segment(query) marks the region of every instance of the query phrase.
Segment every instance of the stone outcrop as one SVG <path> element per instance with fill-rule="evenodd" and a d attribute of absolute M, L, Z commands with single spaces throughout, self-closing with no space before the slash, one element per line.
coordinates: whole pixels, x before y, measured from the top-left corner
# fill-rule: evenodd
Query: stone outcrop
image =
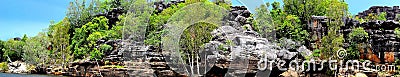
<path fill-rule="evenodd" d="M 385 55 L 376 56 L 376 55 L 381 54 L 385 54 L 385 52 L 399 52 L 400 43 L 399 36 L 398 38 L 394 32 L 395 27 L 396 28 L 400 28 L 400 26 L 399 22 L 392 20 L 380 21 L 382 20 L 373 20 L 366 22 L 360 23 L 359 21 L 349 18 L 344 18 L 343 22 L 344 22 L 345 26 L 341 26 L 339 31 L 337 32 L 342 33 L 343 33 L 344 38 L 345 38 L 349 38 L 349 34 L 352 32 L 353 28 L 360 27 L 364 28 L 364 30 L 368 33 L 369 39 L 365 39 L 364 41 L 368 41 L 367 46 L 363 48 L 365 49 L 360 49 L 362 53 L 361 54 L 362 57 L 366 57 L 370 56 L 370 60 L 374 59 L 373 61 L 376 62 L 393 62 L 392 55 L 388 54 L 391 56 L 386 56 L 387 58 L 391 60 L 386 60 L 384 59 Z M 320 47 L 321 43 L 322 36 L 326 36 L 328 32 L 327 28 L 328 29 L 327 25 L 328 21 L 327 17 L 323 16 L 313 16 L 312 18 L 313 22 L 309 24 L 309 29 L 312 40 L 313 39 L 308 47 Z M 344 48 L 350 47 L 349 46 L 351 42 L 351 41 L 347 39 L 344 40 L 346 40 L 344 43 Z M 371 50 L 370 54 L 367 50 Z M 375 60 L 375 56 L 378 58 L 380 59 L 376 59 Z M 316 48 L 311 48 L 314 49 Z"/>
<path fill-rule="evenodd" d="M 211 31 L 212 36 L 212 40 L 208 43 L 205 44 L 204 52 L 209 52 L 208 59 L 214 59 L 218 61 L 214 64 L 219 68 L 224 69 L 229 69 L 226 75 L 231 76 L 254 76 L 257 71 L 259 70 L 257 64 L 266 61 L 280 61 L 278 60 L 289 61 L 293 60 L 297 57 L 302 56 L 310 56 L 312 52 L 305 47 L 306 46 L 302 46 L 297 42 L 293 41 L 290 39 L 282 39 L 278 42 L 272 42 L 265 38 L 261 38 L 259 34 L 252 29 L 251 23 L 247 23 L 246 21 L 251 19 L 251 17 L 247 16 L 247 10 L 243 7 L 239 6 L 237 7 L 232 7 L 231 13 L 228 17 L 228 24 L 220 27 L 212 32 Z M 245 25 L 248 28 L 244 28 Z M 273 71 L 279 71 L 278 69 Z M 210 71 L 215 71 L 214 69 Z M 276 68 L 275 66 L 272 68 Z"/>
<path fill-rule="evenodd" d="M 259 33 L 253 30 L 251 21 L 252 21 L 251 13 L 243 6 L 232 6 L 229 15 L 225 18 L 227 19 L 222 26 L 212 32 L 212 40 L 205 44 L 203 52 L 207 52 L 207 59 L 216 60 L 216 61 L 213 67 L 210 71 L 219 71 L 217 72 L 209 72 L 204 76 L 224 76 L 225 74 L 228 76 L 255 76 L 257 72 L 261 70 L 257 65 L 266 61 L 286 61 L 286 64 L 293 60 L 297 60 L 300 58 L 312 56 L 312 50 L 307 50 L 313 46 L 319 47 L 322 37 L 328 34 L 328 29 L 327 25 L 328 19 L 324 16 L 313 16 L 312 20 L 307 28 L 311 35 L 316 37 L 308 45 L 304 46 L 299 43 L 292 40 L 283 38 L 278 41 L 271 41 L 265 38 L 260 37 Z M 69 76 L 111 76 L 122 77 L 126 76 L 147 77 L 155 77 L 153 76 L 167 77 L 186 76 L 175 72 L 167 64 L 165 58 L 169 56 L 162 55 L 161 49 L 136 43 L 132 43 L 127 40 L 99 40 L 96 45 L 107 44 L 114 48 L 110 51 L 105 52 L 105 59 L 94 61 L 88 59 L 74 62 L 69 64 L 67 68 L 52 67 L 51 71 L 54 72 L 61 71 L 61 74 Z M 399 23 L 394 21 L 371 21 L 364 23 L 359 23 L 358 21 L 351 19 L 344 19 L 346 26 L 341 27 L 340 33 L 343 33 L 345 37 L 352 31 L 351 26 L 364 27 L 372 39 L 367 39 L 371 45 L 371 49 L 365 49 L 368 56 L 378 57 L 373 54 L 389 51 L 400 51 L 394 47 L 400 47 L 399 40 L 394 34 L 394 28 L 400 27 Z M 100 14 L 97 16 L 105 16 L 111 20 L 108 21 L 113 22 L 118 21 L 118 16 L 123 13 L 122 8 L 114 8 L 109 12 L 104 14 Z M 154 3 L 157 13 L 161 12 L 172 5 L 184 2 L 184 1 L 179 0 L 177 1 L 172 1 L 167 3 L 159 2 Z M 387 53 L 387 55 L 383 55 L 385 58 L 378 61 L 387 62 L 393 62 L 395 54 L 393 53 Z M 283 76 L 302 76 L 300 73 L 290 70 L 280 75 Z M 20 68 L 15 66 L 21 66 L 18 64 L 10 64 L 11 69 L 16 70 L 11 72 L 21 72 Z M 275 71 L 284 72 L 276 69 L 276 66 L 264 66 L 275 68 L 269 71 L 277 72 Z M 399 13 L 395 9 L 393 13 Z M 322 75 L 310 75 L 313 76 L 324 76 Z M 392 13 L 390 13 L 389 20 Z M 348 44 L 348 41 L 344 42 Z"/>
<path fill-rule="evenodd" d="M 107 12 L 98 14 L 97 13 L 96 17 L 103 16 L 107 18 L 108 20 L 108 24 L 110 27 L 109 26 L 110 30 L 114 24 L 115 25 L 118 20 L 119 22 L 119 18 L 118 17 L 123 14 L 127 12 L 122 8 L 120 7 L 116 7 L 118 8 L 113 8 Z"/>
<path fill-rule="evenodd" d="M 19 61 L 15 61 L 15 62 L 8 63 L 8 65 L 7 65 L 9 69 L 8 70 L 7 72 L 10 73 L 28 73 L 27 64 L 23 62 Z"/>
<path fill-rule="evenodd" d="M 387 6 L 373 6 L 369 8 L 369 9 L 362 12 L 358 13 L 358 15 L 355 15 L 361 18 L 365 18 L 370 14 L 380 14 L 384 12 L 388 13 L 387 14 L 386 18 L 388 19 L 386 20 L 397 20 L 399 19 L 395 19 L 397 14 L 400 14 L 400 10 L 399 6 L 395 6 L 391 7 Z"/>

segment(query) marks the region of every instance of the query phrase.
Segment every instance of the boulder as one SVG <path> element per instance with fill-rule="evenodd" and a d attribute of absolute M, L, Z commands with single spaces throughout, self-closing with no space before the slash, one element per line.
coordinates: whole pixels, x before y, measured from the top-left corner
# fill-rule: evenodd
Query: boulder
<path fill-rule="evenodd" d="M 240 15 L 244 17 L 249 18 L 251 14 L 249 10 L 244 10 L 242 14 Z"/>
<path fill-rule="evenodd" d="M 288 60 L 292 59 L 295 55 L 296 57 L 297 52 L 291 52 L 285 49 L 281 50 L 280 50 L 278 54 L 279 54 L 283 55 L 278 57 L 281 57 L 283 59 Z"/>
<path fill-rule="evenodd" d="M 20 61 L 17 61 L 13 62 L 7 64 L 9 65 L 7 65 L 9 69 L 7 72 L 10 73 L 27 73 L 28 71 L 26 65 L 26 63 Z"/>
<path fill-rule="evenodd" d="M 301 53 L 299 54 L 304 57 L 307 56 L 311 56 L 312 55 L 312 51 L 309 50 L 309 48 L 308 50 L 306 46 L 302 46 L 298 48 L 297 51 Z"/>
<path fill-rule="evenodd" d="M 246 21 L 246 17 L 241 16 L 237 16 L 235 19 L 235 21 L 239 22 L 240 23 L 245 23 Z"/>

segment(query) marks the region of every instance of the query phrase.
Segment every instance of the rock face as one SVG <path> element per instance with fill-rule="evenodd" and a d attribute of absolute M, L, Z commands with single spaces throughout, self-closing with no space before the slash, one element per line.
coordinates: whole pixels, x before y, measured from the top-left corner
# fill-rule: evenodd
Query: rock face
<path fill-rule="evenodd" d="M 302 54 L 299 56 L 310 56 L 312 52 L 304 46 L 300 46 L 300 44 L 289 39 L 281 39 L 278 43 L 272 42 L 265 38 L 261 38 L 260 35 L 251 28 L 252 24 L 244 22 L 250 18 L 245 11 L 248 11 L 244 8 L 239 6 L 240 7 L 233 7 L 229 16 L 228 15 L 229 20 L 227 25 L 220 27 L 212 32 L 211 33 L 213 38 L 210 42 L 205 44 L 205 52 L 210 52 L 208 59 L 213 60 L 213 59 L 217 60 L 215 65 L 220 68 L 224 69 L 228 69 L 226 76 L 243 76 L 247 74 L 255 74 L 259 70 L 257 64 L 266 61 L 265 58 L 269 61 L 277 61 L 281 60 L 286 61 L 294 60 L 297 55 L 298 57 L 298 51 Z"/>
<path fill-rule="evenodd" d="M 119 22 L 119 18 L 118 17 L 123 14 L 127 12 L 125 11 L 124 10 L 124 9 L 120 7 L 116 7 L 118 8 L 113 8 L 107 12 L 105 13 L 97 14 L 96 17 L 104 16 L 105 17 L 108 19 L 108 25 L 111 26 L 110 28 L 111 30 L 113 24 L 114 26 L 118 20 Z"/>
<path fill-rule="evenodd" d="M 384 12 L 388 13 L 387 14 L 386 18 L 389 20 L 395 20 L 396 16 L 396 14 L 400 14 L 400 10 L 399 6 L 387 7 L 389 6 L 373 6 L 369 8 L 369 9 L 362 12 L 358 13 L 359 14 L 355 16 L 358 16 L 362 18 L 364 18 L 368 16 L 368 14 L 380 14 Z"/>
<path fill-rule="evenodd" d="M 106 61 L 117 62 L 125 60 L 122 58 L 123 56 L 122 52 L 118 52 L 123 50 L 119 49 L 120 48 L 122 47 L 122 40 L 118 39 L 119 40 L 98 40 L 97 43 L 98 46 L 95 47 L 99 48 L 99 45 L 104 44 L 110 45 L 113 48 L 111 49 L 113 50 L 104 52 L 104 55 L 106 55 L 104 59 L 102 59 Z"/>
<path fill-rule="evenodd" d="M 205 52 L 212 52 L 212 55 L 208 55 L 211 56 L 217 56 L 212 58 L 218 59 L 217 63 L 224 63 L 229 62 L 226 65 L 230 62 L 234 61 L 238 59 L 245 59 L 249 60 L 248 72 L 246 73 L 255 73 L 259 69 L 255 68 L 258 62 L 260 62 L 265 59 L 268 59 L 268 61 L 273 61 L 284 60 L 289 61 L 294 59 L 298 53 L 299 51 L 302 55 L 306 56 L 310 56 L 312 52 L 305 47 L 306 46 L 301 46 L 301 47 L 295 42 L 294 42 L 289 39 L 284 39 L 285 42 L 280 43 L 284 46 L 279 46 L 278 43 L 271 42 L 264 38 L 256 37 L 259 35 L 249 35 L 244 32 L 240 32 L 239 30 L 231 30 L 234 28 L 230 26 L 223 26 L 221 27 L 220 27 L 212 33 L 214 38 L 210 43 L 205 44 Z M 229 68 L 224 66 L 224 64 L 216 64 L 218 67 L 223 68 Z M 252 61 L 256 61 L 254 63 L 250 62 Z M 228 67 L 232 67 L 234 66 L 230 66 Z M 291 51 L 288 50 L 293 50 Z"/>
<path fill-rule="evenodd" d="M 28 71 L 26 67 L 26 63 L 19 61 L 14 61 L 16 62 L 12 62 L 7 65 L 9 69 L 7 72 L 12 73 L 28 73 Z"/>
<path fill-rule="evenodd" d="M 349 34 L 353 31 L 353 27 L 362 27 L 368 33 L 369 39 L 362 40 L 364 41 L 368 41 L 367 46 L 363 48 L 359 48 L 362 57 L 360 58 L 365 58 L 380 63 L 385 62 L 389 62 L 389 63 L 393 62 L 393 59 L 394 55 L 390 54 L 386 56 L 385 57 L 385 52 L 399 52 L 398 47 L 400 47 L 400 42 L 399 37 L 397 37 L 394 31 L 395 28 L 400 28 L 400 26 L 399 22 L 392 20 L 380 21 L 382 20 L 373 20 L 366 22 L 360 23 L 359 21 L 352 19 L 348 18 L 344 18 L 344 20 L 345 26 L 341 26 L 340 31 L 338 32 L 343 33 L 344 38 L 345 38 L 349 38 Z M 321 43 L 322 36 L 326 36 L 328 32 L 326 23 L 330 20 L 323 16 L 313 16 L 312 18 L 314 22 L 310 24 L 309 25 L 309 29 L 311 32 L 310 34 L 312 39 L 313 39 L 307 47 L 320 47 Z M 350 47 L 349 46 L 351 42 L 347 39 L 344 40 L 346 40 L 344 43 L 344 48 Z M 382 54 L 384 55 L 375 56 L 380 59 L 373 58 L 367 56 L 371 56 Z M 380 7 L 370 7 L 373 8 L 382 8 Z M 366 50 L 371 50 L 371 54 L 370 52 Z M 391 11 L 389 10 L 385 10 L 389 12 Z M 383 12 L 385 11 L 381 11 L 379 12 Z M 312 48 L 315 49 L 317 48 Z"/>
<path fill-rule="evenodd" d="M 127 43 L 123 43 L 128 45 L 124 45 L 126 49 L 123 50 L 124 65 L 127 69 L 127 72 L 128 76 L 148 77 L 150 77 L 154 76 L 154 71 L 151 67 L 150 63 L 147 57 L 148 52 L 152 50 L 150 50 L 151 46 L 144 46 Z"/>

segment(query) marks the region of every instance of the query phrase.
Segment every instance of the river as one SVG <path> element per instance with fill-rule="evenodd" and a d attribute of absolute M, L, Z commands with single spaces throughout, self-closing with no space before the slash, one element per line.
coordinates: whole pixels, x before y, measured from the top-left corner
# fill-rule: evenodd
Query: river
<path fill-rule="evenodd" d="M 5 73 L 0 73 L 0 77 L 62 77 L 60 76 L 49 75 L 35 74 L 19 74 Z"/>

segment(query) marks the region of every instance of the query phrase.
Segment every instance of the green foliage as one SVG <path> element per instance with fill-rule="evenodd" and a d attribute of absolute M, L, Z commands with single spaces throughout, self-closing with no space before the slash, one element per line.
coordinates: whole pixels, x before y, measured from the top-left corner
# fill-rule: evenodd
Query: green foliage
<path fill-rule="evenodd" d="M 103 52 L 102 52 L 99 50 L 97 49 L 95 49 L 91 51 L 90 54 L 90 59 L 98 60 L 102 59 L 104 55 Z"/>
<path fill-rule="evenodd" d="M 152 3 L 147 0 L 126 0 L 127 3 L 123 2 L 123 6 L 125 6 L 127 7 L 123 8 L 127 10 L 127 14 L 126 12 L 123 16 L 124 17 L 120 17 L 120 21 L 119 25 L 123 25 L 123 31 L 122 40 L 129 40 L 129 41 L 138 43 L 142 44 L 144 41 L 146 37 L 146 27 L 149 25 L 151 13 L 153 12 L 154 8 L 152 7 L 153 5 L 153 3 Z M 128 6 L 126 6 L 127 4 Z"/>
<path fill-rule="evenodd" d="M 326 13 L 330 13 L 330 12 L 326 10 L 329 9 L 331 5 L 334 5 L 329 1 L 335 1 L 333 0 L 283 0 L 284 5 L 283 3 L 284 11 L 288 14 L 289 14 L 297 16 L 302 19 L 302 24 L 307 24 L 303 21 L 308 21 L 312 15 L 318 16 L 322 16 L 328 14 Z M 339 0 L 335 0 L 337 1 Z"/>
<path fill-rule="evenodd" d="M 196 24 L 195 24 L 191 26 L 184 30 L 184 31 L 181 37 L 180 43 L 182 50 L 183 53 L 187 53 L 182 55 L 186 55 L 186 57 L 191 57 L 191 55 L 193 59 L 193 55 L 198 54 L 201 49 L 201 46 L 206 43 L 210 41 L 212 39 L 211 32 L 212 31 L 218 27 L 215 25 L 201 22 Z M 190 55 L 187 55 L 188 54 Z"/>
<path fill-rule="evenodd" d="M 152 14 L 150 17 L 149 27 L 148 25 L 146 29 L 146 37 L 145 44 L 149 45 L 160 46 L 161 40 L 161 34 L 165 33 L 162 30 L 162 26 L 167 23 L 168 19 L 176 12 L 180 9 L 187 5 L 186 3 L 180 3 L 176 5 L 172 5 L 171 7 L 165 9 L 159 14 Z"/>
<path fill-rule="evenodd" d="M 324 36 L 321 41 L 322 41 L 322 45 L 321 50 L 322 51 L 321 56 L 323 59 L 327 59 L 331 57 L 337 58 L 336 57 L 338 56 L 332 56 L 330 55 L 335 55 L 337 50 L 339 50 L 342 46 L 343 48 L 343 44 L 344 40 L 343 35 L 339 35 L 339 36 L 333 34 L 329 34 L 328 32 L 328 36 Z"/>
<path fill-rule="evenodd" d="M 302 25 L 300 23 L 299 25 L 300 21 L 297 16 L 291 15 L 287 15 L 284 21 L 283 20 L 283 25 L 278 26 L 277 29 L 278 30 L 277 33 L 277 37 L 286 37 L 292 39 L 296 41 L 299 41 L 303 43 L 309 38 L 307 38 L 309 35 L 307 31 L 302 29 Z"/>
<path fill-rule="evenodd" d="M 105 35 L 103 32 L 99 32 L 97 31 L 95 32 L 94 32 L 87 37 L 86 40 L 90 42 L 90 44 L 92 44 L 96 43 L 96 41 L 106 36 Z"/>
<path fill-rule="evenodd" d="M 8 70 L 8 65 L 7 67 L 8 63 L 6 62 L 1 62 L 0 65 L 0 71 L 4 71 L 3 72 Z"/>
<path fill-rule="evenodd" d="M 358 50 L 363 44 L 364 43 L 366 43 L 368 38 L 369 38 L 368 33 L 363 29 L 365 28 L 359 27 L 358 28 L 354 28 L 352 32 L 349 35 L 348 41 L 349 40 L 351 44 L 350 44 L 349 48 L 346 49 L 348 55 L 344 57 L 346 58 L 344 59 L 350 60 L 354 59 L 358 59 L 359 58 L 359 54 L 360 54 Z"/>
<path fill-rule="evenodd" d="M 400 28 L 395 28 L 395 30 L 394 31 L 397 38 L 400 38 Z"/>
<path fill-rule="evenodd" d="M 387 13 L 385 12 L 381 13 L 380 13 L 377 18 L 377 20 L 381 20 L 386 21 L 386 17 Z"/>
<path fill-rule="evenodd" d="M 218 48 L 218 50 L 227 51 L 229 50 L 223 46 L 225 45 L 219 45 Z"/>
<path fill-rule="evenodd" d="M 190 4 L 200 2 L 205 2 L 209 0 L 185 0 L 185 3 Z"/>
<path fill-rule="evenodd" d="M 357 20 L 361 23 L 367 22 L 366 21 L 366 20 L 357 16 L 356 15 L 355 20 Z"/>
<path fill-rule="evenodd" d="M 377 15 L 373 14 L 368 14 L 368 16 L 366 18 L 367 21 L 376 20 L 377 19 Z"/>
<path fill-rule="evenodd" d="M 86 56 L 89 56 L 85 53 L 88 53 L 88 51 L 92 51 L 91 52 L 95 51 L 96 41 L 103 38 L 107 37 L 108 34 L 105 33 L 112 33 L 114 32 L 107 32 L 109 29 L 108 23 L 108 19 L 102 16 L 101 17 L 97 17 L 95 18 L 90 22 L 89 22 L 81 27 L 83 28 L 79 28 L 75 29 L 74 35 L 72 39 L 72 43 L 71 45 L 73 48 L 74 59 L 82 59 Z M 101 52 L 97 52 L 95 53 L 99 53 Z M 110 34 L 111 35 L 113 34 Z"/>
<path fill-rule="evenodd" d="M 275 37 L 276 36 L 269 36 L 274 32 L 275 26 L 272 24 L 274 24 L 272 20 L 271 15 L 268 11 L 269 3 L 265 4 L 267 5 L 262 5 L 255 10 L 257 12 L 254 15 L 254 17 L 256 17 L 253 22 L 253 25 L 252 26 L 255 31 L 259 33 L 260 33 L 261 36 L 267 38 L 271 39 Z"/>
<path fill-rule="evenodd" d="M 107 29 L 111 26 L 106 25 L 108 20 L 104 17 L 94 17 L 93 15 L 104 13 L 111 10 L 111 8 L 115 8 L 120 6 L 124 8 L 126 8 L 130 5 L 129 1 L 138 1 L 136 0 L 93 0 L 87 1 L 91 3 L 89 3 L 88 4 L 86 0 L 81 1 L 77 0 L 76 1 L 70 2 L 67 12 L 66 18 L 67 16 L 70 26 L 68 32 L 70 39 L 71 37 L 69 45 L 70 44 L 69 48 L 63 47 L 63 51 L 68 51 L 70 50 L 74 52 L 67 55 L 62 56 L 63 58 L 65 57 L 74 56 L 75 59 L 81 59 L 89 55 L 86 53 L 94 49 L 93 45 L 93 40 L 97 39 L 95 38 L 100 38 L 98 33 L 97 31 L 101 32 L 102 36 L 107 39 L 121 39 L 122 37 L 122 26 L 124 25 L 120 25 L 112 27 L 112 31 Z M 91 34 L 95 32 L 97 32 L 96 34 L 92 35 Z M 51 33 L 52 29 L 48 31 Z M 89 41 L 87 38 L 90 36 Z M 65 45 L 67 44 L 62 44 Z M 59 47 L 54 47 L 57 48 Z"/>
<path fill-rule="evenodd" d="M 344 40 L 343 35 L 338 32 L 338 30 L 341 28 L 339 27 L 344 25 L 343 19 L 342 18 L 347 16 L 347 13 L 348 7 L 346 3 L 338 0 L 330 0 L 329 2 L 331 6 L 330 5 L 326 12 L 330 12 L 326 14 L 329 19 L 330 19 L 330 23 L 328 23 L 328 34 L 322 38 L 321 42 L 322 46 L 320 49 L 322 50 L 321 57 L 322 59 L 326 59 L 330 58 L 337 59 L 337 56 L 330 56 L 336 54 L 336 50 L 337 52 L 343 45 Z"/>
<path fill-rule="evenodd" d="M 292 39 L 296 41 L 299 41 L 303 43 L 307 40 L 309 35 L 307 31 L 304 29 L 298 16 L 289 14 L 286 14 L 282 9 L 279 2 L 274 2 L 273 1 L 272 6 L 273 7 L 270 13 L 268 10 L 268 7 L 269 3 L 265 4 L 268 6 L 262 5 L 258 9 L 257 7 L 255 17 L 257 17 L 253 23 L 254 23 L 254 28 L 255 30 L 263 35 L 263 37 L 277 37 L 277 39 L 282 38 L 287 38 Z M 274 31 L 275 33 L 276 31 L 276 36 L 272 36 L 270 35 L 274 35 Z M 268 33 L 273 33 L 273 34 L 266 34 Z M 268 35 L 270 36 L 266 36 L 267 35 Z"/>
<path fill-rule="evenodd" d="M 25 34 L 24 34 L 22 39 L 21 40 L 21 41 L 26 42 L 27 39 L 28 41 L 28 36 Z"/>
<path fill-rule="evenodd" d="M 11 39 L 9 40 L 4 43 L 4 47 L 3 50 L 4 52 L 3 59 L 7 59 L 9 58 L 13 61 L 20 60 L 22 59 L 23 51 L 24 51 L 23 48 L 24 44 L 25 46 L 25 42 Z"/>
<path fill-rule="evenodd" d="M 50 45 L 50 41 L 48 36 L 44 33 L 38 33 L 38 35 L 29 39 L 26 40 L 26 45 L 23 46 L 23 50 L 24 50 L 22 57 L 26 63 L 33 64 L 37 64 L 46 63 L 48 62 L 50 58 L 49 57 L 50 53 L 47 53 L 50 51 L 46 48 Z"/>
<path fill-rule="evenodd" d="M 400 14 L 396 14 L 395 20 L 399 20 L 397 21 L 400 22 Z"/>
<path fill-rule="evenodd" d="M 100 44 L 100 51 L 103 52 L 111 51 L 112 50 L 112 46 L 106 44 L 102 44 L 101 46 Z"/>
<path fill-rule="evenodd" d="M 234 46 L 235 45 L 232 40 L 226 40 L 226 44 L 230 46 Z"/>
<path fill-rule="evenodd" d="M 105 36 L 106 39 L 113 40 L 118 39 L 122 39 L 123 30 L 122 32 L 123 28 L 123 26 L 121 25 L 116 25 L 118 26 L 113 26 L 111 30 L 108 30 L 104 33 L 108 35 Z M 119 23 L 118 21 L 117 24 Z"/>
<path fill-rule="evenodd" d="M 214 2 L 216 4 L 228 10 L 232 8 L 229 7 L 233 5 L 232 4 L 231 0 L 226 0 L 220 1 L 222 0 L 218 0 Z"/>
<path fill-rule="evenodd" d="M 362 42 L 367 42 L 368 37 L 369 39 L 368 33 L 363 29 L 365 28 L 360 27 L 353 29 L 353 30 L 350 34 L 349 32 L 349 36 L 348 40 L 351 40 L 349 41 L 359 43 Z"/>
<path fill-rule="evenodd" d="M 320 54 L 321 50 L 317 49 L 315 49 L 312 54 L 314 57 L 320 57 Z"/>
<path fill-rule="evenodd" d="M 0 58 L 1 56 L 0 61 L 4 61 L 5 59 L 3 58 L 4 50 L 5 50 L 4 47 L 5 49 L 4 42 L 5 41 L 0 40 Z"/>
<path fill-rule="evenodd" d="M 62 63 L 69 62 L 72 58 L 73 57 L 69 55 L 73 52 L 70 51 L 70 37 L 69 30 L 71 25 L 68 18 L 64 18 L 64 19 L 56 24 L 50 25 L 48 33 L 50 42 L 51 42 L 53 48 L 52 51 L 54 52 L 50 54 L 52 54 L 51 57 L 52 58 L 57 60 L 56 63 Z"/>
<path fill-rule="evenodd" d="M 70 1 L 66 16 L 69 20 L 71 24 L 71 27 L 70 32 L 73 32 L 75 28 L 79 28 L 83 26 L 85 24 L 89 22 L 95 17 L 91 16 L 94 15 L 101 13 L 104 13 L 110 10 L 112 9 L 110 8 L 115 8 L 120 6 L 124 3 L 125 4 L 129 2 L 126 0 L 88 0 L 90 1 L 84 0 L 76 0 L 71 2 Z M 124 5 L 127 6 L 129 5 Z M 87 3 L 88 2 L 90 3 Z"/>
<path fill-rule="evenodd" d="M 359 59 L 360 55 L 360 53 L 358 49 L 359 48 L 361 47 L 359 46 L 363 44 L 351 43 L 349 47 L 349 48 L 346 49 L 347 53 L 347 55 L 343 58 L 347 60 L 352 60 Z"/>
<path fill-rule="evenodd" d="M 367 21 L 377 20 L 381 20 L 386 21 L 387 20 L 386 17 L 387 13 L 385 12 L 378 14 L 374 13 L 368 14 L 368 16 L 366 18 Z"/>

